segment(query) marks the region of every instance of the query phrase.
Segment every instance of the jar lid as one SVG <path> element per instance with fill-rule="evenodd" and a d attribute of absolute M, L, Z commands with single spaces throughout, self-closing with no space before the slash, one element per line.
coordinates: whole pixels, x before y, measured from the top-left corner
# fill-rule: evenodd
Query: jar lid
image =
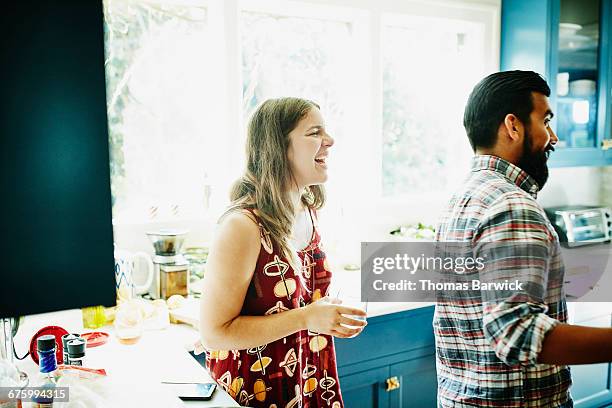
<path fill-rule="evenodd" d="M 63 336 L 62 335 L 62 340 L 63 348 L 66 349 L 67 349 L 67 343 L 72 340 L 74 340 L 80 338 L 80 336 L 79 334 L 71 333 Z"/>
<path fill-rule="evenodd" d="M 165 228 L 163 229 L 147 231 L 144 233 L 148 235 L 171 236 L 176 236 L 185 235 L 190 232 L 189 231 L 188 229 L 170 228 Z"/>
<path fill-rule="evenodd" d="M 40 351 L 47 351 L 54 350 L 56 345 L 56 340 L 55 336 L 51 335 L 44 335 L 37 338 L 37 350 Z"/>
<path fill-rule="evenodd" d="M 78 357 L 80 356 L 84 356 L 85 354 L 86 341 L 83 339 L 79 338 L 79 339 L 72 340 L 67 343 L 68 351 L 68 352 L 71 357 L 74 356 Z"/>
<path fill-rule="evenodd" d="M 177 254 L 177 255 L 170 256 L 166 256 L 156 255 L 153 257 L 153 262 L 156 264 L 162 265 L 175 264 L 186 264 L 188 265 L 189 263 L 185 257 L 181 254 Z"/>
<path fill-rule="evenodd" d="M 170 264 L 166 265 L 160 265 L 160 271 L 163 272 L 188 272 L 188 264 Z"/>

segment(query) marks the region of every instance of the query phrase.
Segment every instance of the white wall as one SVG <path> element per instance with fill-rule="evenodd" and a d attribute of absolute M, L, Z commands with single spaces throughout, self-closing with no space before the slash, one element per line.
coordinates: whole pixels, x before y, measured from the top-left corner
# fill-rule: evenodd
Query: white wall
<path fill-rule="evenodd" d="M 152 255 L 154 254 L 153 248 L 146 235 L 146 231 L 154 231 L 160 229 L 172 228 L 187 229 L 189 232 L 185 242 L 184 247 L 205 245 L 209 243 L 216 223 L 216 219 L 212 218 L 193 221 L 184 220 L 180 221 L 170 221 L 145 224 L 122 224 L 113 226 L 115 244 L 117 248 L 133 251 L 144 251 Z"/>
<path fill-rule="evenodd" d="M 593 167 L 573 167 L 571 168 L 555 168 L 550 170 L 550 176 L 548 181 L 538 196 L 539 203 L 544 207 L 566 205 L 601 205 L 601 193 L 602 173 L 601 168 Z"/>
<path fill-rule="evenodd" d="M 601 169 L 601 200 L 602 204 L 612 208 L 612 165 Z"/>

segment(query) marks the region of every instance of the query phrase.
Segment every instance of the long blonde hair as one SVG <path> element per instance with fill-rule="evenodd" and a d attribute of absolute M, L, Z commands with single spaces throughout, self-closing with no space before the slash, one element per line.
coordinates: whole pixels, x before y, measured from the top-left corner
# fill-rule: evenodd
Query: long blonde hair
<path fill-rule="evenodd" d="M 230 196 L 231 204 L 225 214 L 237 210 L 248 209 L 256 209 L 262 226 L 269 232 L 273 243 L 277 245 L 281 253 L 292 264 L 297 274 L 301 273 L 295 250 L 290 243 L 291 234 L 295 215 L 295 209 L 288 192 L 295 180 L 288 159 L 288 149 L 290 144 L 289 133 L 295 129 L 301 119 L 306 116 L 311 109 L 320 107 L 315 102 L 299 98 L 286 97 L 275 99 L 268 99 L 259 106 L 249 120 L 246 145 L 246 168 L 242 177 L 236 181 L 231 190 Z M 307 208 L 320 209 L 325 203 L 325 193 L 322 185 L 307 186 L 300 200 Z"/>

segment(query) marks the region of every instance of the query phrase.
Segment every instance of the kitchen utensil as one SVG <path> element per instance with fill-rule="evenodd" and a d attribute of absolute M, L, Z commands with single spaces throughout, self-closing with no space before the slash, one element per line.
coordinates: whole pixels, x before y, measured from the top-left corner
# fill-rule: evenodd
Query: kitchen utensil
<path fill-rule="evenodd" d="M 181 252 L 182 247 L 184 243 L 187 230 L 177 229 L 164 229 L 156 231 L 151 231 L 146 233 L 153 245 L 156 254 L 153 259 L 154 267 L 153 279 L 149 289 L 149 295 L 154 299 L 158 299 L 162 297 L 162 273 L 168 272 L 174 266 L 184 267 L 188 270 L 188 264 Z M 161 272 L 163 268 L 166 272 Z"/>
<path fill-rule="evenodd" d="M 161 256 L 175 256 L 180 254 L 182 247 L 184 243 L 185 237 L 188 232 L 187 230 L 177 229 L 160 229 L 162 230 L 146 232 L 147 235 L 153 245 L 156 255 Z"/>

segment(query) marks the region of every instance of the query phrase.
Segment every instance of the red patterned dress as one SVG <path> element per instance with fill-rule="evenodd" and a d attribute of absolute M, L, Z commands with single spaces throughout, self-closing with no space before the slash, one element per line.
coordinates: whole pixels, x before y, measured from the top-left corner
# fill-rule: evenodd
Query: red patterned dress
<path fill-rule="evenodd" d="M 207 351 L 207 365 L 212 376 L 240 405 L 255 407 L 276 408 L 292 407 L 309 408 L 322 407 L 339 408 L 343 407 L 336 366 L 334 345 L 332 336 L 320 334 L 305 329 L 273 342 L 245 350 L 223 350 Z M 261 246 L 255 270 L 241 311 L 241 315 L 268 315 L 298 308 L 326 295 L 332 277 L 325 256 L 320 246 L 320 238 L 316 224 L 316 216 L 310 212 L 313 228 L 312 238 L 308 246 L 298 254 L 302 262 L 303 279 L 296 275 L 288 260 L 281 256 L 276 244 L 271 241 L 269 234 L 263 227 L 255 214 L 251 211 L 260 226 Z"/>

